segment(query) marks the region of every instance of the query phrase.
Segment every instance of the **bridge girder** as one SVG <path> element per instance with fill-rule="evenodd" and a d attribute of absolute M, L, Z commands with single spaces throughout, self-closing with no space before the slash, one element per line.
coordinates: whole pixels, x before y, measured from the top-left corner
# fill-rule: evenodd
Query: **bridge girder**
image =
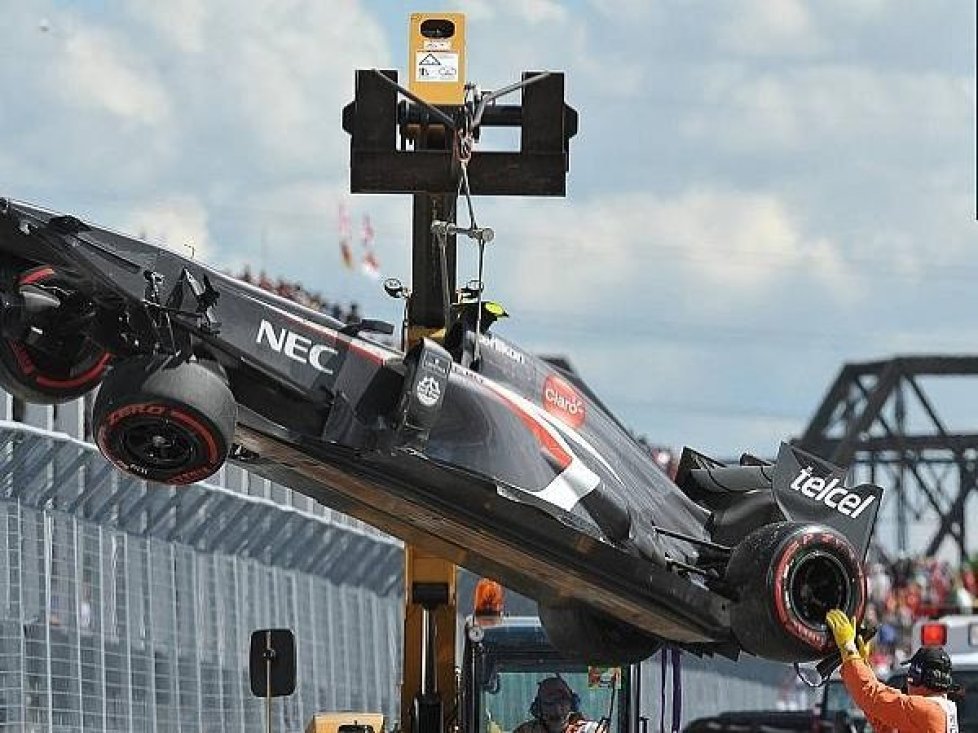
<path fill-rule="evenodd" d="M 842 465 L 851 465 L 851 480 L 878 482 L 887 489 L 886 504 L 894 504 L 897 529 L 896 549 L 902 552 L 910 549 L 909 531 L 911 523 L 937 515 L 924 551 L 928 555 L 936 554 L 946 540 L 952 541 L 963 559 L 968 556 L 969 540 L 966 510 L 970 499 L 978 494 L 978 433 L 952 431 L 941 414 L 939 401 L 925 389 L 924 381 L 933 377 L 978 377 L 978 356 L 901 356 L 889 360 L 845 364 L 831 385 L 802 436 L 794 441 L 797 446 Z M 972 380 L 973 387 L 978 389 L 978 380 Z"/>

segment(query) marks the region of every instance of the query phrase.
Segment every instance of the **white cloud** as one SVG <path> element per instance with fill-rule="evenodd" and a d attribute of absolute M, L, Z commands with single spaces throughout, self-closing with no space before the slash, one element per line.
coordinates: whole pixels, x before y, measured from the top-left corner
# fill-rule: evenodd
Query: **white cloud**
<path fill-rule="evenodd" d="M 462 6 L 467 15 L 468 78 L 487 88 L 513 82 L 521 71 L 546 69 L 563 72 L 569 96 L 572 89 L 583 88 L 601 97 L 635 98 L 641 90 L 644 72 L 644 55 L 624 49 L 622 43 L 607 38 L 615 38 L 614 30 L 627 20 L 619 15 L 604 24 L 599 34 L 593 17 L 582 11 L 571 11 L 566 7 L 550 0 L 523 1 L 513 0 L 486 5 L 479 0 L 470 0 Z"/>
<path fill-rule="evenodd" d="M 698 283 L 701 289 L 712 293 L 713 300 L 696 302 L 702 311 L 749 310 L 787 278 L 800 276 L 819 283 L 816 287 L 845 302 L 850 296 L 850 268 L 838 258 L 837 246 L 823 235 L 810 235 L 790 206 L 774 194 L 693 188 L 674 196 L 635 192 L 561 206 L 556 213 L 549 207 L 522 207 L 507 217 L 504 231 L 498 231 L 502 248 L 516 237 L 528 244 L 506 255 L 515 258 L 506 276 L 507 288 L 532 307 L 544 307 L 574 293 L 574 310 L 579 312 L 600 307 L 610 294 L 643 290 L 645 278 L 664 269 L 683 279 Z"/>
<path fill-rule="evenodd" d="M 645 67 L 628 56 L 615 49 L 603 49 L 593 48 L 586 38 L 581 37 L 576 44 L 578 48 L 569 78 L 575 78 L 574 84 L 582 83 L 593 89 L 595 93 L 605 98 L 638 99 L 642 93 L 647 83 Z"/>
<path fill-rule="evenodd" d="M 755 74 L 742 67 L 718 66 L 711 68 L 702 79 L 704 105 L 687 116 L 684 133 L 731 149 L 777 151 L 811 149 L 831 141 L 839 141 L 849 145 L 861 145 L 868 140 L 873 142 L 905 140 L 917 145 L 943 141 L 949 132 L 957 137 L 973 116 L 973 95 L 968 95 L 968 80 L 939 74 L 886 73 L 858 67 L 821 65 Z"/>
<path fill-rule="evenodd" d="M 570 13 L 561 3 L 554 0 L 494 0 L 490 2 L 483 0 L 460 0 L 457 5 L 460 11 L 465 13 L 468 27 L 471 21 L 487 21 L 505 17 L 525 21 L 533 25 L 545 23 L 560 23 L 566 21 Z M 509 25 L 507 32 L 517 37 L 526 31 L 518 26 Z"/>
<path fill-rule="evenodd" d="M 234 216 L 247 234 L 246 240 L 219 243 L 219 258 L 223 264 L 239 267 L 246 263 L 257 269 L 263 266 L 272 268 L 275 273 L 310 277 L 314 271 L 321 277 L 325 264 L 338 261 L 337 233 L 338 202 L 344 199 L 344 187 L 340 181 L 305 179 L 263 188 L 240 197 L 234 197 L 214 202 L 213 206 L 221 215 Z"/>
<path fill-rule="evenodd" d="M 656 4 L 645 0 L 617 0 L 613 4 L 603 0 L 589 0 L 589 4 L 594 12 L 605 18 L 614 22 L 637 23 L 643 23 L 652 18 L 656 10 Z"/>
<path fill-rule="evenodd" d="M 122 219 L 122 231 L 141 237 L 151 243 L 163 245 L 185 256 L 193 255 L 196 260 L 208 261 L 212 246 L 209 224 L 209 215 L 203 203 L 191 196 L 182 194 L 173 195 L 135 205 Z"/>
<path fill-rule="evenodd" d="M 16 136 L 21 145 L 19 156 L 37 168 L 46 166 L 53 150 L 59 150 L 59 169 L 71 170 L 87 191 L 125 185 L 135 198 L 154 190 L 185 189 L 191 177 L 202 189 L 226 184 L 251 187 L 243 179 L 275 180 L 315 170 L 328 171 L 347 156 L 348 140 L 338 124 L 341 107 L 353 98 L 354 69 L 390 65 L 390 49 L 380 25 L 356 2 L 347 2 L 342 9 L 312 0 L 298 0 L 287 5 L 267 0 L 244 7 L 230 0 L 181 0 L 177 7 L 146 3 L 126 6 L 122 12 L 86 12 L 84 8 L 22 7 L 14 25 L 30 29 L 30 33 L 0 32 L 0 58 L 24 58 L 24 66 L 45 83 L 17 84 L 24 89 L 0 114 L 0 134 Z M 9 83 L 21 78 L 8 63 L 0 78 Z M 36 30 L 39 17 L 48 18 L 48 32 Z"/>
<path fill-rule="evenodd" d="M 199 53 L 205 50 L 207 38 L 207 11 L 210 4 L 195 0 L 169 0 L 164 3 L 145 0 L 128 5 L 129 12 L 137 18 L 142 17 L 149 23 L 153 31 L 160 34 L 176 47 L 182 53 Z"/>
<path fill-rule="evenodd" d="M 797 56 L 810 54 L 819 50 L 822 44 L 807 5 L 801 0 L 743 0 L 739 3 L 724 6 L 727 12 L 717 30 L 718 39 L 722 47 L 744 56 L 786 55 Z"/>
<path fill-rule="evenodd" d="M 489 0 L 458 0 L 457 6 L 459 11 L 465 13 L 467 28 L 471 23 L 485 22 L 492 21 L 497 16 L 497 3 Z"/>
<path fill-rule="evenodd" d="M 153 127 L 164 127 L 169 123 L 171 112 L 171 99 L 152 69 L 130 44 L 112 32 L 78 23 L 64 31 L 62 43 L 55 40 L 49 79 L 51 89 L 70 100 L 74 107 L 88 107 L 107 112 L 124 124 L 135 124 Z"/>
<path fill-rule="evenodd" d="M 887 13 L 892 13 L 893 7 L 892 0 L 860 0 L 856 3 L 849 0 L 823 0 L 820 9 L 827 9 L 831 11 L 834 17 L 844 20 L 855 20 L 863 22 L 868 20 L 877 21 Z"/>
<path fill-rule="evenodd" d="M 517 11 L 518 16 L 532 24 L 559 22 L 567 18 L 568 12 L 561 4 L 552 0 L 516 0 L 511 6 Z"/>
<path fill-rule="evenodd" d="M 379 25 L 354 2 L 346 3 L 342 13 L 329 4 L 303 0 L 285 6 L 270 0 L 250 4 L 244 13 L 238 3 L 229 0 L 215 7 L 210 4 L 203 33 L 211 44 L 194 64 L 181 70 L 186 90 L 194 94 L 187 99 L 196 114 L 224 124 L 238 136 L 252 136 L 250 153 L 282 169 L 299 164 L 323 166 L 343 153 L 349 141 L 339 128 L 339 110 L 353 98 L 354 69 L 380 67 L 390 64 L 390 52 Z M 193 77 L 202 73 L 210 75 L 201 86 Z"/>

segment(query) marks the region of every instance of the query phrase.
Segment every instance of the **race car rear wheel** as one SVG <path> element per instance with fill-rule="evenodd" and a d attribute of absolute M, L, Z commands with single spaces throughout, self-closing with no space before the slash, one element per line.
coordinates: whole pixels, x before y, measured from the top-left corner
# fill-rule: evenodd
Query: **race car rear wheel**
<path fill-rule="evenodd" d="M 36 317 L 31 328 L 23 338 L 0 337 L 0 387 L 19 399 L 29 402 L 51 404 L 66 402 L 78 398 L 99 384 L 111 360 L 108 352 L 85 335 L 78 318 L 82 309 L 55 269 L 49 266 L 38 266 L 20 273 L 13 282 L 14 290 L 29 285 L 62 301 L 62 305 Z"/>
<path fill-rule="evenodd" d="M 219 470 L 227 457 L 233 438 L 237 412 L 237 404 L 227 384 L 218 373 L 203 364 L 162 357 L 139 357 L 119 362 L 106 377 L 93 406 L 93 424 L 97 444 L 104 456 L 122 470 L 142 479 L 163 483 L 181 485 L 203 480 Z"/>
<path fill-rule="evenodd" d="M 549 640 L 553 646 L 568 655 L 590 664 L 604 664 L 615 665 L 639 662 L 653 655 L 662 645 L 662 640 L 575 601 L 557 605 L 539 604 L 539 617 Z"/>
<path fill-rule="evenodd" d="M 835 650 L 835 644 L 825 622 L 825 614 L 833 608 L 840 608 L 847 616 L 861 618 L 865 602 L 865 575 L 855 549 L 849 541 L 838 532 L 826 526 L 791 522 L 781 522 L 760 527 L 738 544 L 729 561 L 723 581 L 739 596 L 730 611 L 732 631 L 746 651 L 766 658 L 790 662 L 819 660 Z"/>

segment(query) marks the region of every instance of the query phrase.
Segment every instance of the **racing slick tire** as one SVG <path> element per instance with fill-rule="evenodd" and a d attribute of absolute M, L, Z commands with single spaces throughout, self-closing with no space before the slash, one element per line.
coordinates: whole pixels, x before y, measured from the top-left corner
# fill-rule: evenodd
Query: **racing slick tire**
<path fill-rule="evenodd" d="M 539 618 L 549 640 L 554 647 L 569 655 L 591 664 L 605 664 L 614 665 L 636 663 L 648 658 L 661 648 L 662 641 L 642 631 L 578 603 L 551 605 L 540 603 L 538 607 Z"/>
<path fill-rule="evenodd" d="M 65 319 L 52 319 L 49 330 L 45 331 L 43 325 L 31 330 L 30 341 L 16 338 L 0 337 L 0 386 L 16 398 L 32 403 L 55 404 L 66 402 L 82 396 L 100 383 L 111 360 L 111 355 Z M 55 269 L 49 266 L 37 266 L 18 273 L 13 282 L 14 289 L 26 286 L 57 289 L 62 281 Z M 62 308 L 57 308 L 52 313 L 59 314 Z"/>
<path fill-rule="evenodd" d="M 826 526 L 793 522 L 781 522 L 763 526 L 753 531 L 737 545 L 728 563 L 724 581 L 739 597 L 730 609 L 731 629 L 745 650 L 759 656 L 787 662 L 810 661 L 826 657 L 837 649 L 825 621 L 825 614 L 833 608 L 840 608 L 850 617 L 862 618 L 866 594 L 865 576 L 856 550 L 842 534 Z"/>
<path fill-rule="evenodd" d="M 227 384 L 218 372 L 199 362 L 180 361 L 171 357 L 137 357 L 118 362 L 105 378 L 93 408 L 93 428 L 97 444 L 104 456 L 123 471 L 142 479 L 166 484 L 183 485 L 203 480 L 217 472 L 225 462 L 233 440 L 237 411 L 237 404 Z"/>

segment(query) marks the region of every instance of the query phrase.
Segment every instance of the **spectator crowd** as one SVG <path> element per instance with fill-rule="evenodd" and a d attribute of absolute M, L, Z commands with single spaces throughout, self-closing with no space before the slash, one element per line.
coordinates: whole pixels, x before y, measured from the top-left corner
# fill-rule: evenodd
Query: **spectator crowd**
<path fill-rule="evenodd" d="M 303 287 L 301 283 L 289 281 L 281 277 L 272 280 L 263 269 L 256 277 L 252 272 L 250 267 L 246 265 L 239 274 L 227 273 L 231 276 L 298 303 L 302 305 L 333 317 L 345 323 L 354 323 L 360 321 L 361 317 L 357 303 L 353 302 L 347 307 L 342 306 L 339 302 L 329 300 L 321 294 Z"/>
<path fill-rule="evenodd" d="M 904 557 L 889 563 L 873 562 L 867 567 L 868 597 L 865 620 L 878 628 L 871 663 L 880 670 L 887 670 L 893 664 L 908 658 L 920 643 L 912 637 L 912 627 L 917 620 L 954 613 L 974 613 L 978 607 L 978 582 L 976 578 L 978 560 L 965 561 L 959 566 L 932 558 L 914 558 Z"/>

